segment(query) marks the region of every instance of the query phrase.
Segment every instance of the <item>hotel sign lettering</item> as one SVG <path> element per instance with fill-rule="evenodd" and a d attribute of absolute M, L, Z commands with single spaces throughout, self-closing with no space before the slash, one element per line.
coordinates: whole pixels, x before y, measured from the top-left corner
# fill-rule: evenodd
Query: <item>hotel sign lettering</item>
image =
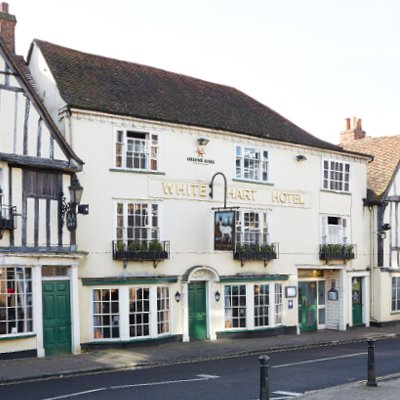
<path fill-rule="evenodd" d="M 208 198 L 210 190 L 208 184 L 200 183 L 190 183 L 174 182 L 168 181 L 166 182 L 162 182 L 163 193 L 165 196 L 178 197 L 196 198 L 201 199 Z M 234 188 L 228 188 L 227 193 L 227 199 L 235 201 L 255 201 L 257 191 L 252 189 Z"/>
<path fill-rule="evenodd" d="M 273 192 L 272 193 L 272 201 L 274 204 L 289 205 L 304 205 L 304 199 L 302 194 L 300 193 L 288 192 L 279 192 L 275 191 Z"/>

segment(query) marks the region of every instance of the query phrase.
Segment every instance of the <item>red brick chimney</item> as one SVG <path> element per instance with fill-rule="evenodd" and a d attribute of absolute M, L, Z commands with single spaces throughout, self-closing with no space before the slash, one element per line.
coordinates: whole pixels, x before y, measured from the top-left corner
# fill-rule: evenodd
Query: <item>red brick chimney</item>
<path fill-rule="evenodd" d="M 0 36 L 6 46 L 11 52 L 15 53 L 15 34 L 16 16 L 9 14 L 9 7 L 8 3 L 2 2 L 0 5 Z"/>
<path fill-rule="evenodd" d="M 340 144 L 343 145 L 355 140 L 357 140 L 365 138 L 366 134 L 366 133 L 362 128 L 362 120 L 355 117 L 353 117 L 352 122 L 350 118 L 346 118 L 346 130 L 340 133 Z"/>

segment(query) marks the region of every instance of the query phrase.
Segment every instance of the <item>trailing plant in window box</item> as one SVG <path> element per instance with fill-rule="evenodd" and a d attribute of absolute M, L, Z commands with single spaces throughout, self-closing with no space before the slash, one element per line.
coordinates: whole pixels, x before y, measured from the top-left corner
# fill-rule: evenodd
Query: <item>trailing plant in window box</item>
<path fill-rule="evenodd" d="M 246 244 L 236 243 L 235 250 L 233 256 L 234 259 L 247 260 L 269 260 L 276 259 L 277 255 L 276 244 L 260 244 L 262 245 L 256 243 L 252 244 Z"/>
<path fill-rule="evenodd" d="M 140 261 L 151 260 L 161 260 L 169 258 L 169 242 L 163 242 L 153 241 L 149 242 L 143 241 L 142 242 L 136 241 L 131 242 L 126 246 L 124 242 L 120 241 L 115 241 L 113 247 L 113 255 L 114 259 L 129 260 L 136 260 Z"/>
<path fill-rule="evenodd" d="M 319 258 L 322 260 L 347 260 L 354 259 L 356 255 L 355 252 L 355 244 L 321 244 L 320 247 Z"/>

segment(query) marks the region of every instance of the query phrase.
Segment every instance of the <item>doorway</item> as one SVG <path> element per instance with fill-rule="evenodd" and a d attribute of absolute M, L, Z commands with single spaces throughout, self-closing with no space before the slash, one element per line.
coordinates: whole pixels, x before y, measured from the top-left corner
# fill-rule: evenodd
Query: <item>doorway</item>
<path fill-rule="evenodd" d="M 206 301 L 206 282 L 193 282 L 188 284 L 188 303 L 189 312 L 188 310 L 189 318 L 189 334 L 190 340 L 203 340 L 207 338 L 207 324 Z"/>
<path fill-rule="evenodd" d="M 317 330 L 317 282 L 299 282 L 298 290 L 299 294 L 298 303 L 299 308 L 298 312 L 300 332 L 304 332 L 315 331 Z"/>
<path fill-rule="evenodd" d="M 355 325 L 360 325 L 363 323 L 362 312 L 363 314 L 362 293 L 362 278 L 360 277 L 355 277 L 353 278 L 352 279 L 352 324 Z"/>
<path fill-rule="evenodd" d="M 62 280 L 58 281 L 45 281 L 42 283 L 43 303 L 43 337 L 45 353 L 46 356 L 56 354 L 60 354 L 71 353 L 71 324 L 70 301 L 70 282 Z"/>

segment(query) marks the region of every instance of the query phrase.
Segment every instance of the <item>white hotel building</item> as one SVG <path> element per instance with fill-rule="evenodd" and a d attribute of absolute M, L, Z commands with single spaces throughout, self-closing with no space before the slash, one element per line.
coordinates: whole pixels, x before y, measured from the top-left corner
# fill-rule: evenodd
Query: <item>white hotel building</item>
<path fill-rule="evenodd" d="M 84 202 L 90 204 L 90 214 L 79 218 L 76 234 L 79 258 L 77 274 L 58 277 L 76 287 L 79 312 L 65 317 L 65 329 L 74 329 L 73 336 L 85 348 L 104 345 L 133 344 L 143 341 L 182 341 L 238 337 L 266 336 L 323 329 L 345 330 L 352 325 L 369 325 L 369 248 L 368 219 L 362 203 L 367 193 L 367 166 L 370 156 L 348 151 L 314 137 L 264 105 L 235 89 L 150 67 L 80 52 L 36 39 L 30 48 L 28 62 L 38 94 L 67 142 L 86 164 L 78 176 L 84 190 Z M 37 325 L 33 333 L 39 335 L 42 328 Z"/>

